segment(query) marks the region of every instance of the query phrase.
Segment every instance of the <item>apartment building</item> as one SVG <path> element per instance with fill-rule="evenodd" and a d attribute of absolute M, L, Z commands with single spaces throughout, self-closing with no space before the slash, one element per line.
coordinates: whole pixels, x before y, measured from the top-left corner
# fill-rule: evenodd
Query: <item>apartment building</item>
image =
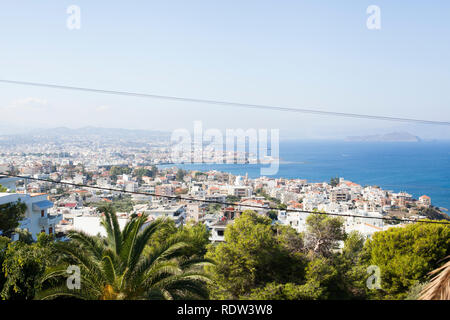
<path fill-rule="evenodd" d="M 175 189 L 173 185 L 167 184 L 163 184 L 161 185 L 157 185 L 155 188 L 155 193 L 158 195 L 168 196 L 172 196 L 175 194 L 174 189 Z"/>
<path fill-rule="evenodd" d="M 16 182 L 20 180 L 19 178 L 13 177 L 0 177 L 0 186 L 2 186 L 9 190 L 11 192 L 17 191 L 16 190 Z"/>
<path fill-rule="evenodd" d="M 49 234 L 55 233 L 55 227 L 62 219 L 62 214 L 56 214 L 54 215 L 48 214 L 48 209 L 53 207 L 53 203 L 48 200 L 48 195 L 44 194 L 31 194 L 9 193 L 0 193 L 0 206 L 5 204 L 14 203 L 20 201 L 26 204 L 27 208 L 24 219 L 20 221 L 19 229 L 26 230 L 30 232 L 34 240 L 37 240 L 37 235 L 42 232 Z M 15 235 L 12 240 L 17 240 L 17 235 Z"/>
<path fill-rule="evenodd" d="M 252 188 L 247 186 L 228 186 L 228 195 L 231 195 L 241 197 L 251 197 L 252 193 Z"/>
<path fill-rule="evenodd" d="M 419 203 L 422 205 L 427 207 L 431 206 L 431 198 L 429 196 L 425 195 L 424 195 L 420 197 L 419 198 Z"/>
<path fill-rule="evenodd" d="M 341 190 L 337 189 L 338 190 L 333 190 L 330 194 L 330 201 L 335 203 L 338 202 L 344 202 L 350 200 L 350 196 L 349 192 L 345 190 Z"/>

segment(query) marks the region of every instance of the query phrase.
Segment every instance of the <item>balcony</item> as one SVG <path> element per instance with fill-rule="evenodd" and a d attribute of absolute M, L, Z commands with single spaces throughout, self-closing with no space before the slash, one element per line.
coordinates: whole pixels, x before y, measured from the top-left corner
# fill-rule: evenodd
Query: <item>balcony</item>
<path fill-rule="evenodd" d="M 50 225 L 55 225 L 59 223 L 62 219 L 62 214 L 57 214 L 59 215 L 48 215 L 47 217 L 43 217 L 39 218 L 39 225 L 42 227 L 47 227 Z"/>

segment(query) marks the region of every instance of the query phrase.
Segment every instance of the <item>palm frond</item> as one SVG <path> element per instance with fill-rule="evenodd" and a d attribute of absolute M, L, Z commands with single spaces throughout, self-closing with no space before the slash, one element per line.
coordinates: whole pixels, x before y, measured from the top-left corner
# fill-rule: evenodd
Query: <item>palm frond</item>
<path fill-rule="evenodd" d="M 146 227 L 137 235 L 133 246 L 131 250 L 131 253 L 127 264 L 130 271 L 133 272 L 141 257 L 144 249 L 152 235 L 161 227 L 162 221 L 155 221 Z"/>
<path fill-rule="evenodd" d="M 161 262 L 153 264 L 150 269 L 146 271 L 144 275 L 140 278 L 141 284 L 146 290 L 148 290 L 155 286 L 160 282 L 172 276 L 181 275 L 183 274 L 183 270 L 181 269 L 176 261 L 161 261 Z"/>
<path fill-rule="evenodd" d="M 50 289 L 44 290 L 36 294 L 35 299 L 38 300 L 51 300 L 64 297 L 65 298 L 74 298 L 82 300 L 93 300 L 99 298 L 94 296 L 89 292 L 85 290 L 70 290 L 65 286 L 59 286 Z"/>
<path fill-rule="evenodd" d="M 101 269 L 100 261 L 97 260 L 93 255 L 78 247 L 70 243 L 64 243 L 60 242 L 55 244 L 55 247 L 58 248 L 63 257 L 62 259 L 69 265 L 75 265 L 79 267 L 81 272 L 84 274 L 93 276 L 93 279 L 98 279 L 99 283 L 105 281 L 104 274 Z"/>
<path fill-rule="evenodd" d="M 446 260 L 449 259 L 445 264 L 429 273 L 430 276 L 434 275 L 433 279 L 425 287 L 421 293 L 419 300 L 450 300 L 450 255 L 444 259 Z"/>
<path fill-rule="evenodd" d="M 105 275 L 106 280 L 110 283 L 115 283 L 116 279 L 116 277 L 115 268 L 112 260 L 111 257 L 106 255 L 106 256 L 103 257 L 102 262 L 102 269 Z"/>
<path fill-rule="evenodd" d="M 43 299 L 54 299 L 60 297 L 69 297 L 83 299 L 200 299 L 208 297 L 207 284 L 211 282 L 211 277 L 205 271 L 205 266 L 211 266 L 213 262 L 191 254 L 193 246 L 189 244 L 189 238 L 176 235 L 167 239 L 161 244 L 149 248 L 148 244 L 152 236 L 165 224 L 165 220 L 158 220 L 145 226 L 147 215 L 131 219 L 120 232 L 117 216 L 112 208 L 106 208 L 101 222 L 107 233 L 107 237 L 93 237 L 82 232 L 74 231 L 68 233 L 72 241 L 65 243 L 56 243 L 55 247 L 63 263 L 55 268 L 47 270 L 41 282 L 52 288 L 40 292 L 39 297 Z M 67 281 L 67 265 L 77 265 L 80 269 L 81 288 L 77 290 L 68 290 Z"/>
<path fill-rule="evenodd" d="M 92 252 L 96 257 L 99 261 L 102 257 L 103 249 L 103 247 L 100 241 L 94 237 L 91 236 L 84 232 L 72 230 L 68 232 L 68 237 L 72 240 L 79 243 Z"/>
<path fill-rule="evenodd" d="M 146 217 L 142 216 L 138 218 L 135 218 L 128 222 L 123 231 L 122 236 L 123 243 L 121 249 L 120 256 L 122 261 L 128 266 L 133 253 L 133 248 L 136 242 L 137 237 L 142 226 L 145 221 Z"/>
<path fill-rule="evenodd" d="M 120 254 L 122 242 L 122 235 L 118 221 L 117 216 L 112 208 L 105 208 L 103 211 L 104 217 L 101 222 L 101 223 L 105 228 L 109 245 L 115 250 L 117 254 Z"/>
<path fill-rule="evenodd" d="M 206 276 L 202 274 L 193 274 L 184 274 L 171 276 L 164 279 L 154 284 L 153 283 L 153 288 L 163 290 L 169 292 L 173 300 L 174 299 L 187 299 L 190 295 L 198 298 L 207 298 L 208 296 L 207 283 L 211 283 L 211 280 Z"/>

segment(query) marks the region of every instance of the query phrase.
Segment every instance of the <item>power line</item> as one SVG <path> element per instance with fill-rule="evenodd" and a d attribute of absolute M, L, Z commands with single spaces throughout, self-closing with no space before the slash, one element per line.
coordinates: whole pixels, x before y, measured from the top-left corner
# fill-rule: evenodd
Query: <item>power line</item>
<path fill-rule="evenodd" d="M 417 119 L 398 117 L 372 115 L 351 113 L 327 111 L 318 110 L 267 105 L 252 104 L 214 100 L 191 98 L 172 96 L 161 95 L 123 91 L 108 90 L 80 87 L 32 82 L 5 80 L 0 80 L 0 83 L 50 88 L 59 89 L 81 91 L 95 93 L 116 95 L 165 100 L 169 101 L 184 102 L 207 104 L 246 108 L 290 112 L 302 113 L 328 116 L 332 116 L 365 119 L 401 122 L 415 123 L 433 125 L 439 125 L 450 126 L 450 121 L 441 121 Z"/>
<path fill-rule="evenodd" d="M 77 187 L 78 188 L 88 188 L 107 191 L 126 193 L 132 194 L 143 195 L 165 198 L 175 200 L 181 200 L 197 202 L 218 204 L 236 207 L 237 206 L 249 208 L 268 210 L 280 210 L 279 208 L 273 207 L 268 207 L 253 205 L 244 205 L 231 202 L 223 202 L 216 200 L 196 199 L 198 198 L 176 196 L 160 195 L 154 193 L 131 191 L 95 186 L 91 186 L 83 184 L 77 184 L 68 182 L 64 182 L 47 179 L 36 178 L 16 175 L 5 173 L 0 173 L 0 178 L 1 175 L 23 179 L 46 182 Z M 310 211 L 295 209 L 286 209 L 285 212 L 294 212 L 314 214 L 334 216 L 355 218 L 372 219 L 400 222 L 429 223 L 450 225 L 450 222 L 428 221 L 409 219 L 401 219 L 378 217 L 371 217 L 359 215 L 343 214 L 322 212 Z"/>

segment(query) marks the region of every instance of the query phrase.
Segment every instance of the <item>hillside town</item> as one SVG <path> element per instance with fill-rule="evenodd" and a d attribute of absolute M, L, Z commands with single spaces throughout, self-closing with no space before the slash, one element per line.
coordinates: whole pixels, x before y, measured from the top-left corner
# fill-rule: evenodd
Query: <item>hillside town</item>
<path fill-rule="evenodd" d="M 116 209 L 120 225 L 124 226 L 132 216 L 147 214 L 149 222 L 162 217 L 173 220 L 178 227 L 188 223 L 204 223 L 210 231 L 210 241 L 224 241 L 224 229 L 244 211 L 249 209 L 271 218 L 273 222 L 290 226 L 299 232 L 305 231 L 307 217 L 316 212 L 344 216 L 346 232 L 357 231 L 369 238 L 376 232 L 407 223 L 412 219 L 430 218 L 427 213 L 440 214 L 437 208 L 433 208 L 431 200 L 426 194 L 415 200 L 409 193 L 384 190 L 376 186 L 363 186 L 343 178 L 333 178 L 328 182 L 315 183 L 302 179 L 290 179 L 261 177 L 252 179 L 247 176 L 235 176 L 229 173 L 214 171 L 205 172 L 195 171 L 185 171 L 175 166 L 156 166 L 155 163 L 144 165 L 137 154 L 132 162 L 126 155 L 115 154 L 105 165 L 105 152 L 95 157 L 87 151 L 55 158 L 45 154 L 32 152 L 19 154 L 12 152 L 1 157 L 0 172 L 9 172 L 21 177 L 0 176 L 0 183 L 7 191 L 0 194 L 0 205 L 20 201 L 27 205 L 26 217 L 20 224 L 20 228 L 29 231 L 35 240 L 39 233 L 54 234 L 63 240 L 68 230 L 81 230 L 91 235 L 104 234 L 97 208 L 108 204 Z M 396 218 L 394 221 L 380 219 L 384 217 Z"/>
<path fill-rule="evenodd" d="M 58 304 L 68 304 L 58 316 L 93 316 L 88 307 L 105 319 L 107 311 L 133 318 L 141 306 L 143 314 L 168 319 L 279 319 L 310 312 L 316 317 L 324 317 L 324 313 L 365 316 L 354 308 L 360 302 L 367 313 L 393 314 L 385 308 L 398 306 L 404 318 L 430 300 L 434 315 L 441 304 L 449 315 L 450 287 L 450 92 L 450 42 L 450 1 L 69 1 L 2 1 L 2 41 L 0 113 L 0 304 L 4 314 L 50 314 Z"/>

